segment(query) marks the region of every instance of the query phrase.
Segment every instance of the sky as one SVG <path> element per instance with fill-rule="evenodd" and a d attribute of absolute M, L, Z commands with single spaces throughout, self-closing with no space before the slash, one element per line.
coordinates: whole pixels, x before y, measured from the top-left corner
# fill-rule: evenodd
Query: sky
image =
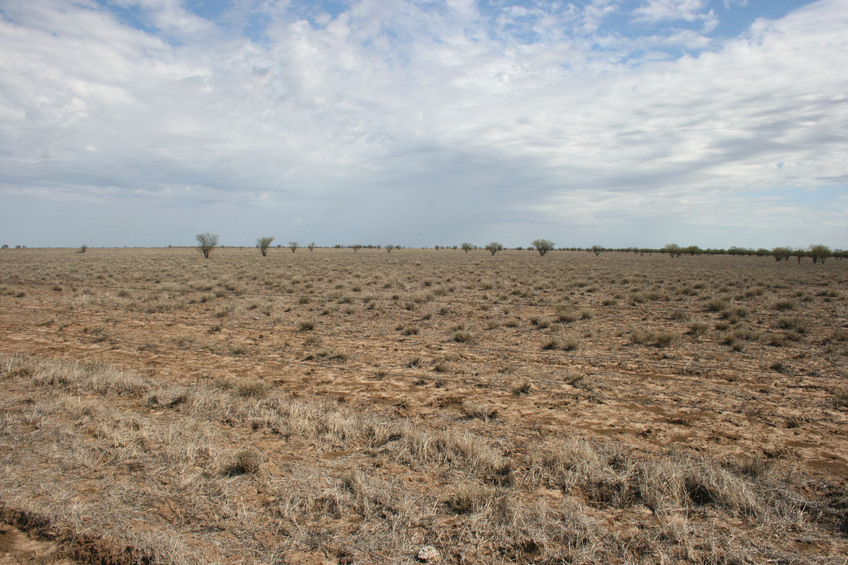
<path fill-rule="evenodd" d="M 825 245 L 848 249 L 848 0 L 322 0 L 0 0 L 0 244 L 40 247 L 194 245 L 196 233 L 217 233 L 221 245 L 253 245 L 259 236 L 321 245 L 388 244 L 417 247 L 497 241 L 511 248 L 545 237 L 560 247 L 661 247 L 668 243 L 716 248 Z"/>

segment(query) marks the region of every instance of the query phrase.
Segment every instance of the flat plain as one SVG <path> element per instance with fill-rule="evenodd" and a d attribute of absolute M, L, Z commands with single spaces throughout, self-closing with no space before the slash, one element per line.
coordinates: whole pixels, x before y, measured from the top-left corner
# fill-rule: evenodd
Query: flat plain
<path fill-rule="evenodd" d="M 415 563 L 423 547 L 434 547 L 429 559 L 449 563 L 846 563 L 848 540 L 848 260 L 778 262 L 768 257 L 571 252 L 426 250 L 280 249 L 217 248 L 207 260 L 194 248 L 167 249 L 20 249 L 0 251 L 0 466 L 0 520 L 50 545 L 43 559 L 133 563 Z"/>

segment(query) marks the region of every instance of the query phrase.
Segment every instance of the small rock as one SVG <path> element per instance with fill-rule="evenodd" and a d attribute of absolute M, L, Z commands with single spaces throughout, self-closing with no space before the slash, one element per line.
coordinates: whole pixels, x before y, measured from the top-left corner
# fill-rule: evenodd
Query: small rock
<path fill-rule="evenodd" d="M 426 563 L 435 563 L 441 560 L 441 554 L 435 547 L 431 546 L 423 546 L 417 553 L 416 558 L 419 562 Z"/>

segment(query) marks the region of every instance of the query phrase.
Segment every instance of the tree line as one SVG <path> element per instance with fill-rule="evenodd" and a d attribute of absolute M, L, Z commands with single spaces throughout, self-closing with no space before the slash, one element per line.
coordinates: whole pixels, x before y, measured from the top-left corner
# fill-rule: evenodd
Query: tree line
<path fill-rule="evenodd" d="M 597 245 L 586 248 L 576 247 L 556 248 L 554 242 L 546 239 L 536 239 L 526 248 L 516 247 L 515 250 L 535 250 L 542 256 L 557 249 L 571 251 L 589 251 L 597 256 L 605 252 L 626 252 L 643 254 L 664 253 L 675 259 L 683 255 L 724 255 L 769 256 L 774 257 L 776 261 L 788 261 L 793 257 L 799 262 L 804 258 L 810 257 L 814 263 L 824 263 L 826 259 L 831 257 L 839 259 L 848 258 L 848 251 L 839 249 L 833 250 L 824 244 L 812 244 L 805 248 L 776 247 L 771 249 L 760 248 L 756 249 L 732 246 L 728 249 L 701 248 L 695 245 L 684 247 L 674 243 L 670 243 L 661 248 L 607 248 Z M 501 243 L 493 241 L 482 247 L 466 242 L 452 246 L 435 246 L 435 249 L 460 249 L 466 252 L 482 249 L 494 255 L 505 248 Z M 218 246 L 218 235 L 209 233 L 196 235 L 198 249 L 208 259 L 213 249 Z M 395 244 L 377 245 L 367 245 L 357 244 L 346 246 L 337 243 L 334 248 L 349 248 L 356 252 L 360 249 L 383 249 L 390 253 L 403 247 Z M 256 239 L 256 247 L 263 256 L 267 256 L 267 252 L 276 238 L 265 236 Z M 301 245 L 296 241 L 289 241 L 287 247 L 294 253 Z M 305 247 L 311 251 L 315 250 L 316 244 L 312 242 Z M 284 247 L 278 243 L 277 248 Z"/>

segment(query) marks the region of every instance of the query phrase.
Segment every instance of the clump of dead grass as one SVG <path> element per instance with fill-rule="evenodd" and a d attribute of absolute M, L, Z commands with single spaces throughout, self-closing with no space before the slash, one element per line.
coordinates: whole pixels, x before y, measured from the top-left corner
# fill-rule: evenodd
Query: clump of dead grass
<path fill-rule="evenodd" d="M 644 328 L 636 327 L 632 327 L 630 333 L 630 339 L 631 343 L 643 345 L 652 345 L 658 347 L 667 347 L 679 341 L 681 335 L 676 332 L 665 330 L 656 331 Z"/>

